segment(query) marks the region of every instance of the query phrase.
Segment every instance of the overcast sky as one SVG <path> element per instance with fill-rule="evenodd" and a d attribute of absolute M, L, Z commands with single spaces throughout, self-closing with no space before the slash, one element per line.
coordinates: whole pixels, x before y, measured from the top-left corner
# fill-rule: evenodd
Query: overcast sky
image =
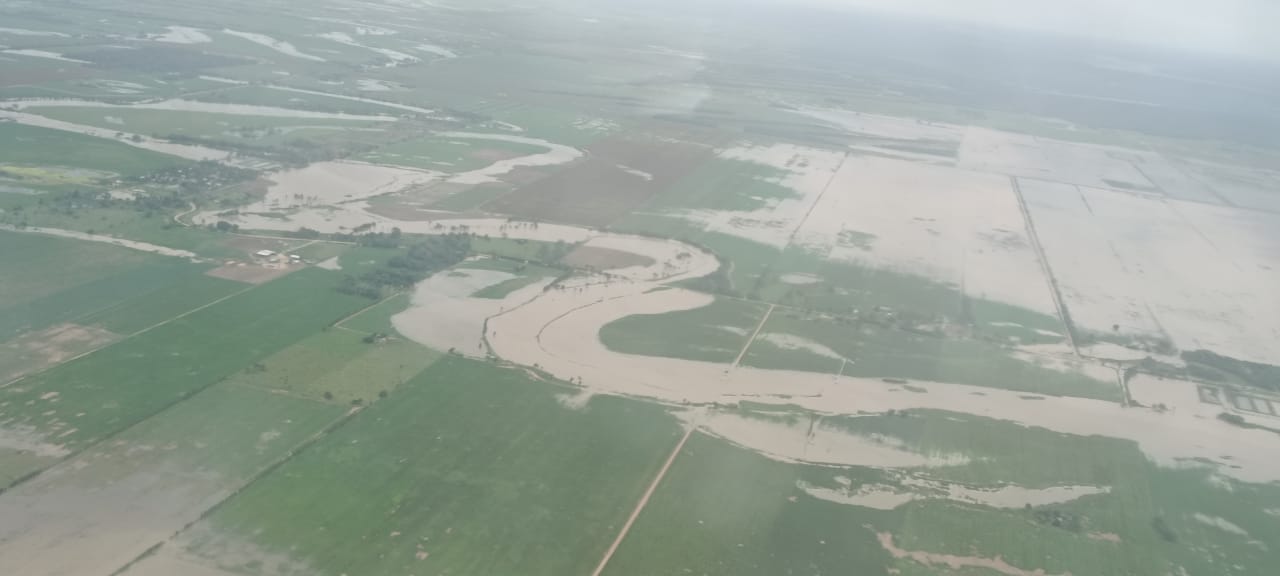
<path fill-rule="evenodd" d="M 808 2 L 866 7 L 888 12 L 905 13 L 1036 30 L 1046 30 L 1087 37 L 1121 38 L 1139 43 L 1182 48 L 1186 50 L 1240 54 L 1280 61 L 1280 0 L 803 0 Z"/>

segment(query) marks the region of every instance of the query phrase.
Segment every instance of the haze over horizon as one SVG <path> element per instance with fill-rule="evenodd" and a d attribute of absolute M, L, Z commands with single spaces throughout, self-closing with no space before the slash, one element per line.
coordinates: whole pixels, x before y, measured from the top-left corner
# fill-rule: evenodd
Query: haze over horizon
<path fill-rule="evenodd" d="M 867 9 L 883 12 L 927 17 L 973 24 L 1062 34 L 1093 40 L 1120 41 L 1190 52 L 1204 52 L 1280 61 L 1280 36 L 1273 34 L 1270 25 L 1280 21 L 1280 4 L 1257 0 L 1125 0 L 1118 2 L 1107 0 L 1076 0 L 1069 2 L 1050 0 L 969 0 L 962 2 L 947 0 L 801 0 L 813 4 Z"/>

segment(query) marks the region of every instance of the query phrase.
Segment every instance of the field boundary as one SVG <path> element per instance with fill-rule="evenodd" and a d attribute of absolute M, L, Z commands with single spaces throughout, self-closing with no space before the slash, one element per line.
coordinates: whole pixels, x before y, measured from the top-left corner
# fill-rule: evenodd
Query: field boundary
<path fill-rule="evenodd" d="M 593 572 L 591 576 L 600 576 L 616 551 L 629 532 L 632 526 L 648 502 L 650 498 L 693 433 L 697 428 L 696 422 L 690 422 L 686 427 L 686 432 L 677 444 L 640 499 L 615 539 Z"/>
<path fill-rule="evenodd" d="M 1037 234 L 1030 210 L 1025 200 L 1017 177 L 1009 176 L 1009 181 L 1024 220 L 1026 232 L 1038 259 L 1047 282 L 1050 294 L 1058 313 L 1059 318 L 1064 324 L 1068 341 L 1074 353 L 1078 358 L 1081 354 L 1076 339 L 1076 329 L 1064 303 L 1062 295 L 1049 261 Z"/>
<path fill-rule="evenodd" d="M 775 305 L 771 303 L 765 313 L 737 356 L 731 366 L 734 368 L 738 367 L 745 356 L 750 347 L 754 342 L 768 320 L 775 308 Z"/>

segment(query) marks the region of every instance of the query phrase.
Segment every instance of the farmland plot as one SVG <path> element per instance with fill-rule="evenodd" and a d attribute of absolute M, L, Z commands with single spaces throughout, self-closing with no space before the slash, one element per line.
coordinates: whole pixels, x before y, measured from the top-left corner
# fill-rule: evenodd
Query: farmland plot
<path fill-rule="evenodd" d="M 1276 253 L 1275 216 L 1197 203 L 1156 199 L 1091 188 L 1074 189 L 1064 185 L 1023 182 L 1023 189 L 1037 229 L 1073 320 L 1083 329 L 1169 338 L 1182 350 L 1207 349 L 1248 360 L 1275 363 L 1279 358 L 1270 344 L 1277 338 L 1276 319 L 1280 317 L 1274 297 Z"/>
<path fill-rule="evenodd" d="M 312 574 L 335 576 L 342 574 L 586 574 L 598 560 L 677 439 L 681 429 L 659 407 L 617 398 L 597 398 L 576 407 L 565 406 L 573 388 L 531 379 L 525 372 L 449 356 L 394 393 L 391 400 L 378 403 L 238 495 L 161 552 L 157 562 L 178 553 L 190 562 L 247 575 L 266 576 L 275 558 Z M 144 574 L 150 558 L 138 567 Z"/>
<path fill-rule="evenodd" d="M 694 170 L 709 154 L 705 147 L 653 138 L 611 137 L 587 147 L 586 159 L 555 174 L 519 188 L 515 191 L 488 204 L 487 209 L 526 218 L 573 223 L 590 226 L 604 226 L 625 215 Z"/>
<path fill-rule="evenodd" d="M 1019 178 L 1018 182 L 1036 232 L 1073 323 L 1081 330 L 1106 331 L 1118 325 L 1120 332 L 1147 337 L 1161 337 L 1162 330 L 1146 304 L 1146 290 L 1131 275 L 1128 267 L 1102 223 L 1094 219 L 1085 199 L 1076 186 Z"/>
<path fill-rule="evenodd" d="M 168 323 L 71 362 L 66 363 L 0 390 L 0 435 L 18 435 L 26 439 L 23 443 L 51 453 L 66 455 L 96 443 L 168 407 L 359 308 L 361 301 L 357 297 L 342 295 L 332 289 L 336 275 L 313 269 L 299 272 L 274 283 L 259 286 L 207 308 L 174 319 Z M 0 471 L 6 476 L 20 476 L 37 468 Z M 0 443 L 0 463 L 12 448 Z"/>
<path fill-rule="evenodd" d="M 796 242 L 833 259 L 919 276 L 960 288 L 968 297 L 1004 302 L 1045 314 L 1056 313 L 1048 285 L 1026 233 L 1026 227 L 1015 196 L 1006 177 L 873 157 L 851 157 L 845 162 L 809 218 L 796 234 Z"/>
<path fill-rule="evenodd" d="M 1126 157 L 1135 154 L 1130 150 L 1040 138 L 981 128 L 969 127 L 966 132 L 960 151 L 960 166 L 968 169 L 1096 187 L 1132 190 L 1155 190 L 1154 186 Z"/>

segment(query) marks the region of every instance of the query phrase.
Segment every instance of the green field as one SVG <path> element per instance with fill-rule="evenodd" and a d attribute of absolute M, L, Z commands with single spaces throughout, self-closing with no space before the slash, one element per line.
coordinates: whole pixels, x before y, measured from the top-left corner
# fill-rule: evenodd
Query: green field
<path fill-rule="evenodd" d="M 155 152 L 140 149 L 119 142 L 68 132 L 5 122 L 0 122 L 0 165 L 58 166 L 111 173 L 123 176 L 138 176 L 159 170 L 183 165 L 188 161 Z"/>
<path fill-rule="evenodd" d="M 320 574 L 582 574 L 594 567 L 678 437 L 680 428 L 658 407 L 616 398 L 597 398 L 578 411 L 561 406 L 554 393 L 572 393 L 570 388 L 531 380 L 522 372 L 448 356 L 391 395 L 219 508 L 196 532 L 186 551 L 219 566 L 252 575 L 260 571 L 243 559 L 218 554 L 225 545 L 248 540 L 261 551 L 284 554 Z"/>
<path fill-rule="evenodd" d="M 0 421 L 7 430 L 24 430 L 45 442 L 55 441 L 66 450 L 79 450 L 164 409 L 328 325 L 360 307 L 361 299 L 340 294 L 333 289 L 338 276 L 321 270 L 303 270 L 122 341 L 83 358 L 56 367 L 22 381 L 21 385 L 0 389 Z"/>
<path fill-rule="evenodd" d="M 737 358 L 766 312 L 767 305 L 726 298 L 718 298 L 710 305 L 692 310 L 653 315 L 632 315 L 602 326 L 599 338 L 610 350 L 630 354 L 674 357 L 712 362 L 731 363 Z"/>
<path fill-rule="evenodd" d="M 243 284 L 204 275 L 209 265 L 192 263 L 183 259 L 152 255 L 114 246 L 38 235 L 0 232 L 0 241 L 16 249 L 0 254 L 0 266 L 14 266 L 25 273 L 0 277 L 0 342 L 26 331 L 37 330 L 63 322 L 98 326 L 121 335 L 127 335 L 244 288 Z"/>
<path fill-rule="evenodd" d="M 493 164 L 496 159 L 504 157 L 510 158 L 546 152 L 546 148 L 527 144 L 494 139 L 472 138 L 452 138 L 440 136 L 429 136 L 421 138 L 395 143 L 362 155 L 361 160 L 383 164 L 390 164 L 452 173 L 471 171 Z"/>
<path fill-rule="evenodd" d="M 744 359 L 743 364 L 761 368 L 813 371 L 834 373 L 839 370 L 846 376 L 888 377 L 973 385 L 1059 396 L 1072 396 L 1119 401 L 1121 392 L 1115 381 L 1099 381 L 1080 373 L 1059 371 L 1016 358 L 1000 346 L 986 341 L 909 331 L 876 323 L 845 319 L 811 317 L 789 311 L 773 313 L 762 330 L 762 334 L 775 333 L 798 336 L 826 347 L 850 362 L 823 359 L 808 351 L 783 348 L 760 338 L 753 342 Z"/>
<path fill-rule="evenodd" d="M 60 287 L 74 286 L 105 277 L 122 269 L 134 268 L 154 259 L 154 257 L 135 251 L 112 246 L 41 235 L 4 231 L 0 230 L 0 243 L 4 248 L 0 253 L 0 268 L 23 272 L 0 275 L 0 309 L 18 306 L 46 295 Z"/>
<path fill-rule="evenodd" d="M 229 380 L 234 383 L 312 400 L 347 404 L 372 402 L 390 393 L 403 383 L 416 375 L 439 358 L 439 354 L 414 343 L 399 339 L 364 342 L 365 335 L 348 330 L 330 329 L 311 336 L 251 366 Z"/>

